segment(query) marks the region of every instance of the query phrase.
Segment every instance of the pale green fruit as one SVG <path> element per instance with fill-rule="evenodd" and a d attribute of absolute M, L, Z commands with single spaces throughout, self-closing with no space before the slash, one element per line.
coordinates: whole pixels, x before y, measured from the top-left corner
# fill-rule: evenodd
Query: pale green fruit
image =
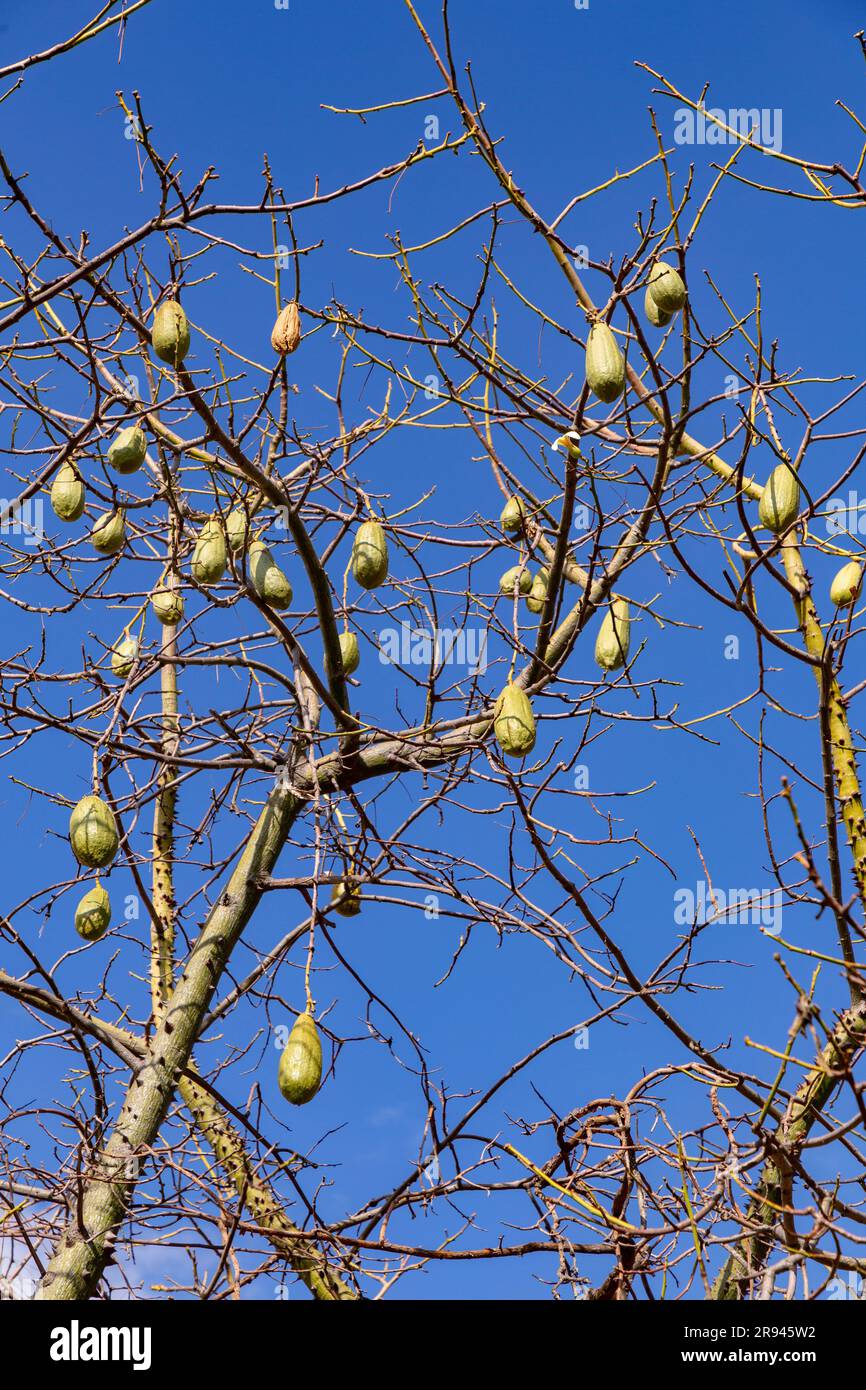
<path fill-rule="evenodd" d="M 125 679 L 130 673 L 138 656 L 139 646 L 138 639 L 128 634 L 120 640 L 113 648 L 111 658 L 111 668 L 114 675 L 121 679 Z"/>
<path fill-rule="evenodd" d="M 529 570 L 525 567 L 515 566 L 503 573 L 499 582 L 499 589 L 502 594 L 513 596 L 516 584 L 521 595 L 527 595 L 530 591 L 533 581 Z"/>
<path fill-rule="evenodd" d="M 352 554 L 352 571 L 357 582 L 365 589 L 371 590 L 379 586 L 386 579 L 388 572 L 388 551 L 385 531 L 378 521 L 367 521 L 359 526 L 354 539 Z"/>
<path fill-rule="evenodd" d="M 344 878 L 341 882 L 332 886 L 330 905 L 333 910 L 345 917 L 357 916 L 361 910 L 361 894 L 357 881 L 351 878 Z"/>
<path fill-rule="evenodd" d="M 244 549 L 248 541 L 249 529 L 249 522 L 246 512 L 241 506 L 230 511 L 226 519 L 226 529 L 229 545 L 232 551 L 236 553 Z"/>
<path fill-rule="evenodd" d="M 630 609 L 627 599 L 614 598 L 601 623 L 595 645 L 595 661 L 602 670 L 613 671 L 624 665 L 628 655 L 630 643 Z"/>
<path fill-rule="evenodd" d="M 518 533 L 522 528 L 525 516 L 525 508 L 522 500 L 518 495 L 513 495 L 508 500 L 500 515 L 500 525 L 506 534 Z"/>
<path fill-rule="evenodd" d="M 119 844 L 119 836 L 115 819 L 110 807 L 98 796 L 88 795 L 81 799 L 71 813 L 69 825 L 71 846 L 78 863 L 91 868 L 105 868 L 114 860 Z"/>
<path fill-rule="evenodd" d="M 784 532 L 793 522 L 799 513 L 800 501 L 800 488 L 796 474 L 786 464 L 779 464 L 773 471 L 764 487 L 759 504 L 759 518 L 761 523 L 776 534 Z"/>
<path fill-rule="evenodd" d="M 75 911 L 75 929 L 84 940 L 91 941 L 99 940 L 105 933 L 111 921 L 111 907 L 109 895 L 106 890 L 98 884 L 81 898 Z"/>
<path fill-rule="evenodd" d="M 50 493 L 51 506 L 59 519 L 66 522 L 76 521 L 82 515 L 85 504 L 85 487 L 80 477 L 71 464 L 63 464 L 53 481 Z"/>
<path fill-rule="evenodd" d="M 181 365 L 189 349 L 190 343 L 190 333 L 189 324 L 185 313 L 178 302 L 174 300 L 167 300 L 157 309 L 152 326 L 151 341 L 154 352 L 163 361 L 176 368 Z"/>
<path fill-rule="evenodd" d="M 321 1084 L 322 1074 L 322 1053 L 320 1040 L 312 1015 L 307 1012 L 298 1017 L 292 1029 L 279 1063 L 278 1082 L 282 1095 L 294 1105 L 307 1104 L 316 1094 Z"/>
<path fill-rule="evenodd" d="M 184 608 L 184 599 L 182 594 L 176 586 L 157 588 L 151 597 L 151 607 L 159 622 L 165 625 L 175 625 L 183 618 Z"/>
<path fill-rule="evenodd" d="M 256 541 L 249 547 L 248 564 L 250 579 L 254 590 L 262 600 L 277 611 L 287 609 L 292 603 L 293 593 L 290 582 L 283 572 L 276 564 L 267 546 L 262 541 Z"/>
<path fill-rule="evenodd" d="M 548 575 L 546 570 L 540 570 L 533 580 L 531 588 L 526 599 L 527 607 L 532 614 L 539 614 L 543 611 L 548 591 Z"/>
<path fill-rule="evenodd" d="M 350 676 L 358 669 L 360 662 L 360 651 L 357 636 L 350 632 L 341 632 L 339 636 L 339 644 L 344 674 Z"/>
<path fill-rule="evenodd" d="M 673 315 L 660 309 L 652 295 L 649 286 L 647 286 L 644 301 L 644 306 L 646 317 L 654 327 L 661 328 L 667 326 Z"/>
<path fill-rule="evenodd" d="M 136 472 L 145 460 L 147 447 L 146 437 L 140 426 L 131 426 L 121 431 L 114 439 L 108 450 L 108 463 L 120 474 L 127 475 Z"/>
<path fill-rule="evenodd" d="M 221 526 L 216 518 L 211 518 L 203 525 L 196 542 L 191 564 L 191 571 L 196 583 L 207 585 L 218 583 L 225 571 L 227 560 L 225 539 Z"/>
<path fill-rule="evenodd" d="M 111 513 L 105 513 L 96 520 L 90 535 L 90 540 L 96 550 L 101 554 L 111 556 L 122 550 L 126 538 L 125 513 L 121 510 Z"/>
<path fill-rule="evenodd" d="M 625 382 L 625 362 L 613 333 L 607 324 L 598 321 L 590 328 L 586 350 L 586 378 L 592 392 L 604 403 L 610 404 L 623 393 Z"/>
<path fill-rule="evenodd" d="M 657 261 L 650 274 L 648 286 L 649 292 L 658 309 L 669 316 L 681 310 L 686 300 L 686 287 L 677 270 L 665 262 Z"/>
<path fill-rule="evenodd" d="M 863 577 L 863 567 L 857 562 L 853 561 L 846 564 L 837 572 L 830 586 L 830 598 L 832 603 L 838 607 L 849 606 L 855 602 L 859 594 Z"/>
<path fill-rule="evenodd" d="M 510 683 L 501 692 L 494 709 L 494 735 L 503 753 L 510 757 L 521 758 L 530 753 L 536 741 L 536 728 L 531 704 L 523 689 Z"/>

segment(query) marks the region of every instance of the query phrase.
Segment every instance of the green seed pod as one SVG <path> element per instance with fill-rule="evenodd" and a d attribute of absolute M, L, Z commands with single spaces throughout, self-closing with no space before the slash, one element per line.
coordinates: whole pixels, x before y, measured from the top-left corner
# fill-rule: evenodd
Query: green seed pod
<path fill-rule="evenodd" d="M 525 509 L 523 501 L 518 495 L 512 495 L 501 512 L 500 523 L 503 531 L 507 534 L 517 533 L 522 529 L 525 517 Z"/>
<path fill-rule="evenodd" d="M 513 596 L 516 584 L 521 595 L 527 595 L 532 587 L 533 579 L 527 567 L 515 566 L 503 573 L 499 581 L 499 589 L 502 594 Z"/>
<path fill-rule="evenodd" d="M 96 550 L 101 554 L 108 556 L 115 555 L 123 549 L 126 537 L 125 516 L 123 510 L 110 513 L 105 513 L 97 519 L 90 534 L 90 540 Z"/>
<path fill-rule="evenodd" d="M 72 812 L 69 824 L 71 847 L 78 862 L 87 867 L 100 869 L 108 866 L 116 855 L 119 843 L 119 837 L 116 822 L 110 807 L 98 796 L 88 795 L 81 799 Z"/>
<path fill-rule="evenodd" d="M 356 880 L 350 877 L 346 877 L 339 883 L 332 886 L 330 905 L 332 909 L 342 916 L 351 917 L 358 915 L 361 911 L 361 892 Z"/>
<path fill-rule="evenodd" d="M 312 1015 L 306 1012 L 297 1018 L 281 1057 L 279 1065 L 278 1082 L 282 1095 L 294 1105 L 307 1104 L 316 1094 L 321 1084 L 322 1072 L 322 1053 L 320 1040 Z"/>
<path fill-rule="evenodd" d="M 648 284 L 649 293 L 659 310 L 669 316 L 681 310 L 686 300 L 686 287 L 677 269 L 664 262 L 658 260 L 651 271 Z"/>
<path fill-rule="evenodd" d="M 548 588 L 548 572 L 542 568 L 535 577 L 528 595 L 526 599 L 527 607 L 532 614 L 540 614 L 543 610 L 547 596 Z"/>
<path fill-rule="evenodd" d="M 111 921 L 111 904 L 107 891 L 98 884 L 86 893 L 79 902 L 75 914 L 75 929 L 84 940 L 93 941 L 99 940 L 105 933 Z"/>
<path fill-rule="evenodd" d="M 509 757 L 522 758 L 532 751 L 536 738 L 536 728 L 531 703 L 522 689 L 510 683 L 500 693 L 494 711 L 494 735 L 502 751 Z"/>
<path fill-rule="evenodd" d="M 146 457 L 147 441 L 143 430 L 138 426 L 131 426 L 121 431 L 112 442 L 108 451 L 108 462 L 117 472 L 123 475 L 132 474 L 140 468 Z"/>
<path fill-rule="evenodd" d="M 830 586 L 830 598 L 832 603 L 838 607 L 844 607 L 849 606 L 855 602 L 859 594 L 863 577 L 863 568 L 858 562 L 852 561 L 843 566 L 837 573 Z"/>
<path fill-rule="evenodd" d="M 761 523 L 776 534 L 784 532 L 793 522 L 799 513 L 800 501 L 800 486 L 796 475 L 786 464 L 779 464 L 773 471 L 764 487 L 759 504 L 759 518 Z"/>
<path fill-rule="evenodd" d="M 241 506 L 230 511 L 226 519 L 226 529 L 229 545 L 232 551 L 236 553 L 244 549 L 247 545 L 249 533 L 249 523 L 246 511 Z"/>
<path fill-rule="evenodd" d="M 139 648 L 138 639 L 128 634 L 117 642 L 112 651 L 111 660 L 111 668 L 114 675 L 119 678 L 125 680 L 132 670 L 138 656 Z"/>
<path fill-rule="evenodd" d="M 274 351 L 283 356 L 294 352 L 301 340 L 301 329 L 298 304 L 294 300 L 283 308 L 276 321 L 271 336 L 271 345 Z"/>
<path fill-rule="evenodd" d="M 174 300 L 167 300 L 157 310 L 152 324 L 151 342 L 154 351 L 159 358 L 176 369 L 181 365 L 190 347 L 190 332 L 188 320 L 180 304 Z"/>
<path fill-rule="evenodd" d="M 151 607 L 159 622 L 164 625 L 175 625 L 182 619 L 184 611 L 184 599 L 182 594 L 176 586 L 169 586 L 156 589 L 151 597 Z"/>
<path fill-rule="evenodd" d="M 359 526 L 354 539 L 351 562 L 353 574 L 357 582 L 365 589 L 372 590 L 382 584 L 388 575 L 388 549 L 384 529 L 378 521 L 367 521 Z"/>
<path fill-rule="evenodd" d="M 51 506 L 59 519 L 66 522 L 76 521 L 82 515 L 85 504 L 85 487 L 80 477 L 71 464 L 63 464 L 53 481 L 50 493 Z"/>
<path fill-rule="evenodd" d="M 254 590 L 262 600 L 277 611 L 286 609 L 292 604 L 293 592 L 290 583 L 283 571 L 276 565 L 268 548 L 262 541 L 255 541 L 249 549 L 248 560 L 249 575 Z"/>
<path fill-rule="evenodd" d="M 191 564 L 191 572 L 196 582 L 200 584 L 209 585 L 218 583 L 225 571 L 227 560 L 225 538 L 220 524 L 217 518 L 212 517 L 203 525 L 196 543 Z"/>
<path fill-rule="evenodd" d="M 605 614 L 598 632 L 595 647 L 595 661 L 602 670 L 613 671 L 622 667 L 627 659 L 630 645 L 630 609 L 627 599 L 614 598 L 611 606 Z"/>
<path fill-rule="evenodd" d="M 665 327 L 670 321 L 673 315 L 660 309 L 652 295 L 649 286 L 647 286 L 644 301 L 644 307 L 646 316 L 649 321 L 654 327 L 661 328 Z"/>
<path fill-rule="evenodd" d="M 602 322 L 592 324 L 588 337 L 586 351 L 586 379 L 592 391 L 603 403 L 610 404 L 622 394 L 625 386 L 625 362 L 614 335 L 608 325 Z"/>
<path fill-rule="evenodd" d="M 358 669 L 360 662 L 360 651 L 357 636 L 351 632 L 340 632 L 339 637 L 339 644 L 344 674 L 349 677 Z"/>

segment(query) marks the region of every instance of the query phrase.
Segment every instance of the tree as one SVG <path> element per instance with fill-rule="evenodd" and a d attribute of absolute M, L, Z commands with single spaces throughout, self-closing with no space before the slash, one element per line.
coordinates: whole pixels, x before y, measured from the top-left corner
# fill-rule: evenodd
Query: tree
<path fill-rule="evenodd" d="M 857 635 L 862 550 L 855 527 L 817 534 L 865 453 L 845 383 L 820 410 L 769 334 L 758 289 L 753 304 L 692 273 L 695 243 L 722 189 L 754 154 L 783 156 L 653 72 L 663 91 L 734 143 L 705 185 L 677 168 L 654 113 L 654 151 L 614 177 L 645 199 L 626 253 L 591 255 L 568 231 L 591 190 L 551 218 L 534 207 L 457 58 L 446 3 L 438 38 L 405 0 L 438 90 L 335 114 L 364 121 L 405 104 L 436 101 L 457 124 L 345 185 L 295 197 L 267 157 L 255 198 L 215 202 L 212 168 L 190 181 L 164 149 L 143 96 L 121 97 L 151 211 L 106 247 L 73 240 L 6 155 L 2 401 L 16 494 L 4 507 L 3 597 L 18 616 L 4 650 L 0 699 L 4 753 L 50 831 L 42 883 L 4 916 L 1 990 L 21 1007 L 19 1043 L 6 1058 L 4 1222 L 43 1299 L 84 1299 L 133 1276 L 130 1258 L 176 1238 L 189 1265 L 160 1287 L 233 1297 L 288 1269 L 320 1300 L 381 1296 L 419 1267 L 521 1259 L 556 1291 L 592 1298 L 820 1296 L 841 1273 L 860 1274 L 861 1098 L 866 837 L 846 658 Z M 581 1002 L 577 1020 L 540 1033 L 498 1073 L 444 1079 L 416 1029 L 354 964 L 355 942 L 387 911 L 452 926 L 450 976 L 486 933 L 505 949 L 545 954 Z M 761 890 L 678 892 L 676 926 L 637 950 L 621 905 L 629 879 L 657 860 L 647 789 L 590 787 L 585 762 L 636 745 L 650 767 L 722 725 L 753 748 L 770 883 Z M 327 299 L 304 291 L 329 243 L 316 220 L 455 158 L 474 172 L 475 204 L 410 246 L 398 232 L 378 264 L 400 282 L 403 309 L 382 321 L 336 285 Z M 326 1163 L 353 1161 L 336 1134 L 294 1150 L 289 1099 L 303 1102 L 304 1134 L 344 1067 L 379 1078 L 379 1052 L 416 1080 L 422 1122 L 416 1162 L 339 1215 L 326 1214 Z M 653 652 L 689 621 L 654 585 L 657 576 L 754 645 L 755 687 L 693 717 Z M 775 999 L 792 1012 L 786 1039 L 759 1042 L 761 1019 L 739 1016 L 736 976 L 712 955 L 718 923 L 747 920 L 776 938 Z M 487 514 L 440 513 L 427 479 L 405 466 L 429 431 L 489 474 Z M 536 1087 L 532 1115 L 509 1113 L 508 1089 L 565 1046 L 593 1058 L 565 1112 Z M 235 274 L 274 299 L 271 343 L 220 321 L 218 285 Z M 862 206 L 861 170 L 786 157 L 822 203 Z M 0 72 L 6 80 L 130 20 L 145 0 L 122 13 L 112 4 L 70 42 Z M 516 245 L 556 271 L 547 303 L 533 303 L 506 258 Z M 693 1001 L 721 989 L 732 1002 L 728 1034 L 707 1035 Z M 641 1039 L 624 1083 L 615 1071 L 606 1027 Z M 789 908 L 823 931 L 804 944 L 777 930 Z M 834 474 L 811 465 L 831 435 L 846 452 Z M 684 797 L 683 815 L 702 857 L 701 804 Z M 30 780 L 33 746 L 49 750 L 51 784 Z M 47 1087 L 34 1102 L 19 1094 L 24 1061 Z M 256 929 L 275 899 L 286 925 L 270 940 Z M 307 359 L 319 393 L 296 393 L 295 365 Z M 53 511 L 34 545 L 32 509 L 50 495 Z M 499 827 L 475 854 L 483 819 Z M 146 957 L 147 1003 L 135 984 Z"/>

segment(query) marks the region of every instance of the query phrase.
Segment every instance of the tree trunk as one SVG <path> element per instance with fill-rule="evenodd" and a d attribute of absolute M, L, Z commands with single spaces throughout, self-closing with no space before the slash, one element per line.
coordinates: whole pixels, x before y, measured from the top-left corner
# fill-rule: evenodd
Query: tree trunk
<path fill-rule="evenodd" d="M 268 798 L 229 882 L 207 919 L 138 1072 L 133 1079 L 111 1137 L 84 1186 L 82 1198 L 40 1282 L 35 1298 L 47 1300 L 82 1300 L 94 1295 L 106 1264 L 111 1260 L 117 1231 L 126 1214 L 141 1164 L 157 1135 L 182 1070 L 188 1064 L 200 1025 L 230 954 L 259 901 L 262 891 L 255 886 L 259 875 L 271 872 L 302 803 L 288 789 L 278 785 Z"/>

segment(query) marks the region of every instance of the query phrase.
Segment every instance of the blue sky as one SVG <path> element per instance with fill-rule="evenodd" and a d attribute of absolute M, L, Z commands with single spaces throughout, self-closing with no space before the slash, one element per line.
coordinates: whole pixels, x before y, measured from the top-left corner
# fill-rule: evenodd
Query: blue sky
<path fill-rule="evenodd" d="M 138 90 L 158 149 L 177 158 L 189 182 L 213 163 L 220 174 L 212 195 L 225 202 L 255 202 L 264 152 L 290 199 L 337 186 L 402 157 L 423 137 L 427 112 L 439 112 L 443 133 L 457 122 L 443 102 L 413 106 L 362 122 L 320 109 L 363 106 L 434 90 L 440 83 L 401 3 L 294 0 L 284 11 L 263 0 L 176 6 L 157 0 L 128 27 L 119 64 L 116 32 L 26 76 L 23 90 L 0 108 L 0 142 L 13 170 L 29 173 L 28 192 L 58 231 L 73 239 L 86 227 L 94 247 L 112 241 L 150 214 L 150 183 L 139 189 L 135 144 L 127 139 L 114 92 Z M 732 3 L 717 7 L 595 0 L 583 11 L 567 1 L 463 0 L 451 6 L 459 60 L 470 58 L 490 130 L 504 137 L 503 159 L 543 214 L 552 216 L 572 197 L 654 152 L 646 107 L 652 102 L 670 141 L 674 109 L 634 61 L 645 61 L 694 97 L 710 81 L 709 105 L 780 109 L 785 150 L 856 163 L 855 131 L 835 100 L 858 106 L 864 62 L 852 35 L 862 19 L 854 3 Z M 345 929 L 352 962 L 412 1026 L 453 1091 L 480 1089 L 544 1036 L 578 1022 L 591 1005 L 535 942 L 476 934 L 451 981 L 439 988 L 461 928 L 400 907 L 382 907 Z M 625 882 L 613 921 L 633 961 L 648 968 L 673 944 L 672 891 L 702 877 L 688 829 L 693 826 L 719 885 L 760 887 L 768 882 L 752 748 L 722 719 L 697 738 L 622 724 L 590 759 L 591 787 L 611 792 L 656 783 L 648 800 L 622 803 L 622 830 L 649 840 L 674 868 L 671 875 L 646 855 Z M 705 269 L 742 310 L 762 279 L 766 336 L 780 340 L 784 365 L 821 377 L 857 370 L 864 357 L 862 231 L 857 215 L 763 196 L 728 184 L 690 254 L 690 282 L 709 315 Z M 406 308 L 395 274 L 349 255 L 349 249 L 384 252 L 389 232 L 421 241 L 497 195 L 475 160 L 451 158 L 297 224 L 301 243 L 325 237 L 326 249 L 304 263 L 303 299 L 321 305 L 334 293 L 380 322 L 405 323 Z M 323 1210 L 335 1215 L 400 1180 L 417 1157 L 421 1120 L 414 1081 L 370 1040 L 344 1049 L 337 1071 L 313 1106 L 292 1117 L 291 1143 L 301 1148 L 339 1126 L 319 1151 L 335 1167 Z M 640 674 L 683 684 L 658 690 L 686 718 L 735 701 L 754 686 L 754 654 L 746 628 L 713 611 L 684 576 L 662 595 L 661 610 L 693 625 L 648 632 Z M 750 1031 L 779 1047 L 791 1019 L 771 962 L 772 944 L 747 927 L 720 929 L 709 954 L 742 960 L 748 968 L 709 973 L 725 991 L 681 1001 L 678 1014 L 710 1046 Z M 566 1044 L 545 1057 L 530 1079 L 560 1112 L 631 1085 L 642 1070 L 672 1057 L 675 1046 L 634 1008 L 628 1030 L 610 1025 L 585 1054 Z M 428 515 L 448 519 L 499 512 L 490 477 L 465 442 L 419 431 L 410 451 L 403 442 L 376 455 L 376 484 L 404 501 L 436 485 Z M 46 886 L 69 874 L 63 815 L 8 785 L 0 802 L 0 831 L 22 845 L 3 877 L 9 903 L 21 899 L 36 878 Z M 398 1287 L 402 1297 L 546 1297 L 541 1264 L 492 1261 L 485 1266 L 433 1266 Z M 274 316 L 266 288 L 227 269 L 191 299 L 192 311 L 244 351 L 256 351 Z M 619 186 L 569 222 L 569 235 L 598 259 L 630 248 L 635 213 L 660 186 L 647 179 Z M 80 2 L 30 5 L 4 2 L 0 44 L 7 59 L 47 46 L 89 15 Z M 567 318 L 568 298 L 543 248 L 518 226 L 506 236 L 507 262 L 527 295 Z M 50 739 L 13 770 L 30 783 L 57 787 L 59 765 L 72 797 L 87 774 L 87 761 L 72 744 Z M 308 428 L 325 430 L 329 417 L 313 385 L 328 378 L 333 351 L 321 334 L 298 369 L 297 418 Z M 491 819 L 458 814 L 436 833 L 450 850 L 467 839 L 477 860 L 501 863 L 505 813 Z M 462 290 L 474 284 L 480 235 L 448 247 L 424 272 Z M 276 1109 L 275 1053 L 262 1044 L 235 1079 L 232 1100 L 241 1105 L 254 1078 Z M 365 1036 L 363 998 L 326 982 L 318 989 L 346 1035 Z M 509 1088 L 482 1128 L 493 1134 L 508 1115 L 543 1116 L 526 1075 Z M 286 929 L 287 903 L 274 896 L 254 923 L 257 942 L 276 940 Z M 394 703 L 388 670 L 370 659 L 365 694 L 383 716 Z M 694 159 L 697 198 L 706 190 L 713 150 L 678 149 L 673 163 L 681 177 Z M 812 713 L 811 677 L 798 670 L 786 677 L 785 698 Z M 788 745 L 816 771 L 813 724 L 805 724 Z M 15 1038 L 20 1012 L 0 999 L 0 1051 Z M 408 785 L 383 800 L 382 816 L 396 819 L 419 791 Z M 439 1221 L 426 1215 L 401 1235 L 434 1244 Z M 509 348 L 531 364 L 537 345 L 521 343 L 519 324 L 504 328 Z M 831 445 L 816 457 L 816 482 L 848 456 Z M 143 967 L 132 941 L 116 966 L 117 983 Z M 784 933 L 805 942 L 816 928 L 792 911 Z M 726 663 L 719 653 L 730 631 L 741 636 L 743 659 Z M 645 564 L 637 581 L 648 600 L 665 582 Z M 680 1124 L 695 1118 L 684 1090 L 668 1097 Z M 753 159 L 749 176 L 778 181 L 779 165 Z M 268 228 L 238 221 L 235 231 L 266 246 Z M 67 630 L 53 635 L 56 659 L 84 634 Z M 350 409 L 360 419 L 371 398 L 360 381 Z M 563 803 L 577 833 L 591 833 L 579 809 Z M 289 973 L 280 992 L 296 1002 L 298 977 Z M 7 629 L 18 639 L 28 628 L 11 612 Z M 421 14 L 436 30 L 436 7 L 421 3 Z M 92 625 L 107 635 L 114 620 L 98 614 Z M 48 1070 L 31 1081 L 34 1093 L 53 1080 Z M 84 979 L 80 959 L 67 981 Z"/>

